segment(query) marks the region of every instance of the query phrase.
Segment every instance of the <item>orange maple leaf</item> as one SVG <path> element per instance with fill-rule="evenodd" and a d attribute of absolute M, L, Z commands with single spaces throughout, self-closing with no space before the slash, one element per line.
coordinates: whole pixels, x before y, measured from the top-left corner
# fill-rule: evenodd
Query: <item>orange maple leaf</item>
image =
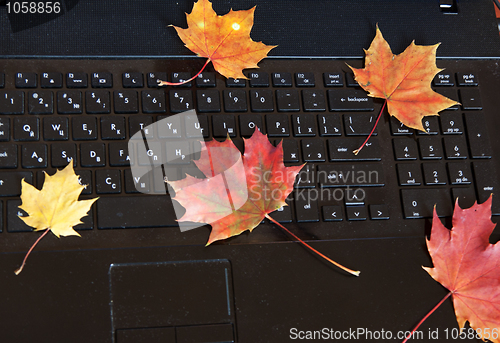
<path fill-rule="evenodd" d="M 417 45 L 413 42 L 406 48 L 404 52 L 398 55 L 393 54 L 389 45 L 377 26 L 375 37 L 366 53 L 364 70 L 350 67 L 353 71 L 356 80 L 363 89 L 369 92 L 368 96 L 386 99 L 389 114 L 395 117 L 405 125 L 425 132 L 422 122 L 422 117 L 430 115 L 438 115 L 438 112 L 458 103 L 433 91 L 430 86 L 431 82 L 435 75 L 441 71 L 436 65 L 436 51 L 439 44 L 428 46 Z"/>
<path fill-rule="evenodd" d="M 207 0 L 200 0 L 194 4 L 191 14 L 186 14 L 188 29 L 174 26 L 179 36 L 188 48 L 199 56 L 206 57 L 213 63 L 215 70 L 227 78 L 246 78 L 242 70 L 248 68 L 258 68 L 257 63 L 266 56 L 268 52 L 276 46 L 268 46 L 260 42 L 254 42 L 249 35 L 253 25 L 255 7 L 248 10 L 233 11 L 232 9 L 226 15 L 220 16 L 213 10 L 211 2 Z"/>
<path fill-rule="evenodd" d="M 324 255 L 307 244 L 268 215 L 283 206 L 287 206 L 285 200 L 292 191 L 296 176 L 304 165 L 287 167 L 283 164 L 283 150 L 281 141 L 275 148 L 264 135 L 257 129 L 250 138 L 245 140 L 245 151 L 243 155 L 229 138 L 222 143 L 215 140 L 202 143 L 202 148 L 199 159 L 194 161 L 198 168 L 207 178 L 200 179 L 187 175 L 185 179 L 177 181 L 168 181 L 176 193 L 174 198 L 187 210 L 179 221 L 206 223 L 212 225 L 212 230 L 207 245 L 215 241 L 238 235 L 247 230 L 251 231 L 261 223 L 265 217 L 280 227 L 308 248 L 338 267 L 354 275 L 359 275 L 359 271 L 354 271 L 342 266 Z"/>
<path fill-rule="evenodd" d="M 448 298 L 452 297 L 456 318 L 461 330 L 468 320 L 470 325 L 483 340 L 488 339 L 496 343 L 500 343 L 500 279 L 500 243 L 490 244 L 488 239 L 497 224 L 491 223 L 491 212 L 492 196 L 482 204 L 476 204 L 468 209 L 461 209 L 456 201 L 452 222 L 453 227 L 450 231 L 442 224 L 435 210 L 434 214 L 430 240 L 427 240 L 427 246 L 433 262 L 434 268 L 423 267 L 432 277 L 450 291 L 441 301 L 424 319 Z"/>

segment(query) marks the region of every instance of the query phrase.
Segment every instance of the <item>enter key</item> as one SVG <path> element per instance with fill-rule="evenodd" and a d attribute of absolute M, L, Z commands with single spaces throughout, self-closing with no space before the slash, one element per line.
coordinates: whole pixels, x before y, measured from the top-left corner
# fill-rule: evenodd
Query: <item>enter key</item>
<path fill-rule="evenodd" d="M 476 184 L 475 182 L 476 187 L 478 203 L 483 203 L 493 194 L 492 210 L 492 214 L 500 215 L 500 187 L 498 181 L 498 175 L 492 162 L 490 161 L 475 161 L 472 163 Z"/>

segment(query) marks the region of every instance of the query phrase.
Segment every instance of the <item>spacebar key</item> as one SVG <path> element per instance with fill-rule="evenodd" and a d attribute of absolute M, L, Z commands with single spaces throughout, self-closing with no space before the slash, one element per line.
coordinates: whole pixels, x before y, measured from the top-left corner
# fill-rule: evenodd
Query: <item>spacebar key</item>
<path fill-rule="evenodd" d="M 154 227 L 177 226 L 175 214 L 170 197 L 165 195 L 161 196 L 152 196 L 107 197 L 102 197 L 96 202 L 97 208 L 97 225 L 99 229 L 133 228 Z"/>

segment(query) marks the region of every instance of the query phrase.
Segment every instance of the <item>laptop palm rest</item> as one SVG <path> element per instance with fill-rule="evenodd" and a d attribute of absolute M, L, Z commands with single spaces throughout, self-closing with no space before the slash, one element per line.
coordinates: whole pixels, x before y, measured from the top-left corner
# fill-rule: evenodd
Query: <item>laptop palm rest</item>
<path fill-rule="evenodd" d="M 231 267 L 229 260 L 204 260 L 195 261 L 112 264 L 109 270 L 110 292 L 110 305 L 113 336 L 113 341 L 117 343 L 140 342 L 234 342 L 234 312 Z"/>

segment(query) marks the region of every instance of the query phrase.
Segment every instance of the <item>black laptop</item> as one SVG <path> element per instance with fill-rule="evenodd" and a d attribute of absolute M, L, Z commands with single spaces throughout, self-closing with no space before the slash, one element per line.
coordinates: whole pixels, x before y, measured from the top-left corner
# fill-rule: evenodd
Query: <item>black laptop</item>
<path fill-rule="evenodd" d="M 174 82 L 193 77 L 207 61 L 189 52 L 170 25 L 187 28 L 185 13 L 191 12 L 194 1 L 103 1 L 75 0 L 22 2 L 0 1 L 0 321 L 0 342 L 111 342 L 115 343 L 166 342 L 189 343 L 323 341 L 400 342 L 448 291 L 421 269 L 432 264 L 424 241 L 430 233 L 433 207 L 449 229 L 455 198 L 463 208 L 484 202 L 493 193 L 493 223 L 499 216 L 500 126 L 500 39 L 492 0 L 337 0 L 327 1 L 213 0 L 213 8 L 219 15 L 256 6 L 252 39 L 277 46 L 255 69 L 244 70 L 247 80 L 225 79 L 209 64 L 202 74 L 186 85 L 158 87 L 157 79 Z M 325 261 L 267 219 L 252 231 L 206 246 L 211 226 L 180 230 L 169 189 L 153 177 L 138 181 L 127 158 L 122 157 L 133 134 L 159 122 L 170 123 L 186 109 L 194 110 L 206 140 L 223 140 L 229 135 L 240 151 L 257 126 L 275 146 L 283 140 L 285 166 L 306 163 L 285 206 L 271 216 L 314 248 L 335 261 L 362 273 L 356 278 Z M 366 97 L 347 64 L 362 69 L 365 51 L 374 37 L 377 25 L 397 55 L 413 41 L 421 45 L 441 44 L 437 51 L 437 66 L 444 69 L 431 83 L 434 90 L 461 103 L 423 121 L 426 133 L 407 128 L 384 112 L 365 154 L 351 154 L 368 135 L 384 101 L 370 98 L 367 104 L 344 104 L 337 96 Z M 23 223 L 20 196 L 22 177 L 40 190 L 45 176 L 65 167 L 70 156 L 85 188 L 80 199 L 99 198 L 77 229 L 81 237 L 56 237 L 50 233 L 34 248 L 21 275 L 13 274 L 30 247 L 42 235 Z M 419 327 L 413 338 L 416 342 L 457 341 L 479 342 L 472 335 L 460 337 L 451 299 L 447 300 Z M 376 170 L 378 177 L 370 182 L 335 185 L 316 175 L 327 167 L 346 172 Z M 195 168 L 192 161 L 168 177 L 180 180 Z M 347 198 L 346 185 L 363 195 Z M 179 124 L 180 139 L 186 135 L 187 125 Z M 254 99 L 264 97 L 265 106 Z"/>

